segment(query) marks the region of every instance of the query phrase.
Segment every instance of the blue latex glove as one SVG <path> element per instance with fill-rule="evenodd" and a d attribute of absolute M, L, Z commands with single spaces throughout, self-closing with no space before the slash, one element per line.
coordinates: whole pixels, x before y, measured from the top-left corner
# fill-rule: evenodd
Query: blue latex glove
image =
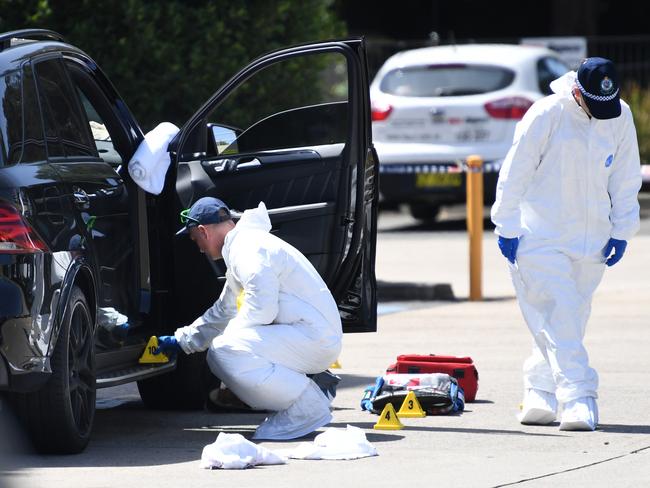
<path fill-rule="evenodd" d="M 158 348 L 154 352 L 154 354 L 165 353 L 166 355 L 171 357 L 177 355 L 175 354 L 181 350 L 181 348 L 174 336 L 158 336 Z"/>
<path fill-rule="evenodd" d="M 627 241 L 610 238 L 608 242 L 603 251 L 603 257 L 608 258 L 605 263 L 608 266 L 612 266 L 618 262 L 623 256 L 627 245 Z M 610 256 L 613 249 L 616 252 Z"/>
<path fill-rule="evenodd" d="M 372 412 L 372 402 L 380 391 L 384 384 L 384 380 L 382 376 L 378 376 L 376 380 L 375 384 L 368 387 L 364 390 L 364 395 L 361 402 L 361 409 L 366 410 Z"/>
<path fill-rule="evenodd" d="M 519 242 L 519 238 L 507 238 L 499 235 L 498 240 L 498 245 L 504 257 L 505 257 L 513 264 L 515 263 L 516 255 L 517 250 Z"/>

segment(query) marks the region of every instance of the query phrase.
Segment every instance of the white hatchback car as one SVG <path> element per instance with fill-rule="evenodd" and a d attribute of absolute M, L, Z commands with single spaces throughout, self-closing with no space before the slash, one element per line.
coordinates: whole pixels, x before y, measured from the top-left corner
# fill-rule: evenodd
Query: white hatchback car
<path fill-rule="evenodd" d="M 465 202 L 465 190 L 463 164 L 468 155 L 477 154 L 484 159 L 485 205 L 494 202 L 496 182 L 502 161 L 512 143 L 515 126 L 535 100 L 551 93 L 548 83 L 570 70 L 556 53 L 545 48 L 532 46 L 475 44 L 431 47 L 400 52 L 388 59 L 380 69 L 370 87 L 373 135 L 380 162 L 380 193 L 384 202 L 409 204 L 413 217 L 423 220 L 434 220 L 441 205 L 456 204 Z"/>

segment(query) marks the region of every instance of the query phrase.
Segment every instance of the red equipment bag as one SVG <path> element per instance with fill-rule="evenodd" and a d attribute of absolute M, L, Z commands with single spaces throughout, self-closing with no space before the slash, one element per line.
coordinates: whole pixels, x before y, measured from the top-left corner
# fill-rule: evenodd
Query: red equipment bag
<path fill-rule="evenodd" d="M 475 399 L 478 388 L 478 372 L 473 363 L 473 360 L 469 357 L 461 357 L 434 355 L 412 355 L 401 355 L 397 357 L 397 362 L 389 366 L 386 371 L 387 374 L 395 373 L 400 374 L 439 373 L 445 373 L 457 379 L 459 386 L 463 388 L 466 402 L 471 402 Z"/>

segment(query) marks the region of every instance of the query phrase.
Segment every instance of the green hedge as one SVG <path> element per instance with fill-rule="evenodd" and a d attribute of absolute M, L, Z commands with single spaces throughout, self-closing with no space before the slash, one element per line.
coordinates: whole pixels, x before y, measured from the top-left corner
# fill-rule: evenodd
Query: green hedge
<path fill-rule="evenodd" d="M 263 0 L 173 0 L 161 2 L 149 0 L 0 0 L 0 32 L 31 27 L 47 28 L 61 33 L 71 43 L 87 52 L 105 71 L 127 103 L 145 131 L 161 121 L 170 121 L 181 125 L 224 82 L 252 59 L 271 50 L 293 44 L 345 36 L 345 25 L 336 17 L 332 0 L 271 1 Z"/>
<path fill-rule="evenodd" d="M 621 96 L 629 105 L 632 111 L 637 132 L 641 163 L 650 164 L 650 89 L 644 88 L 637 84 L 629 84 L 622 92 Z"/>

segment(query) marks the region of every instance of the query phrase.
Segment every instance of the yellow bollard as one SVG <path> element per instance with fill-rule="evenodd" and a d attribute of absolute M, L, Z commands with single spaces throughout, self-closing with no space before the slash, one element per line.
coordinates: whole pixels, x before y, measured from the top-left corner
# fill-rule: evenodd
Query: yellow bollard
<path fill-rule="evenodd" d="M 483 161 L 481 157 L 477 155 L 471 155 L 467 157 L 466 189 L 467 201 L 467 225 L 469 240 L 469 258 L 470 282 L 469 301 L 475 301 L 482 300 L 482 250 L 483 228 Z"/>

